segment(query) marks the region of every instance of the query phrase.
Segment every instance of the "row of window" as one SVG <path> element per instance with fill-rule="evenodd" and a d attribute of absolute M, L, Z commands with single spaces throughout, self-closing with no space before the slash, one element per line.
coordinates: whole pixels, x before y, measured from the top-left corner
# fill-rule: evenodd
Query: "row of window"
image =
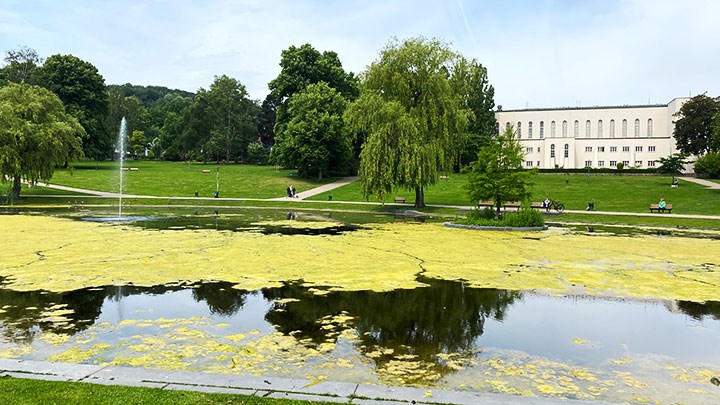
<path fill-rule="evenodd" d="M 525 164 L 527 168 L 540 167 L 540 161 L 536 161 L 536 166 L 533 165 L 534 161 L 526 161 Z M 585 163 L 585 168 L 593 168 L 593 161 L 588 159 Z M 646 167 L 656 167 L 656 161 L 652 160 L 649 160 Z M 599 160 L 596 167 L 600 168 L 605 167 L 605 160 Z M 618 162 L 612 159 L 609 163 L 609 167 L 613 168 L 617 166 Z M 630 161 L 622 161 L 623 167 L 630 167 Z M 642 166 L 642 161 L 636 161 L 636 166 Z"/>
<path fill-rule="evenodd" d="M 604 138 L 604 127 L 603 120 L 598 120 L 596 138 Z M 623 119 L 621 125 L 621 134 L 623 138 L 628 138 L 628 124 L 627 119 Z M 653 129 L 653 121 L 651 118 L 647 120 L 646 133 L 646 137 L 652 137 Z M 576 139 L 580 137 L 580 122 L 575 119 L 573 129 L 573 135 Z M 586 120 L 585 125 L 585 138 L 591 138 L 592 124 L 590 120 Z M 609 138 L 615 138 L 615 120 L 611 119 L 609 125 Z M 640 120 L 635 118 L 634 125 L 634 137 L 640 137 Z M 545 128 L 544 121 L 539 121 L 539 138 L 544 140 L 545 134 Z M 567 137 L 568 129 L 568 122 L 563 119 L 561 128 L 562 137 Z M 527 139 L 533 139 L 533 122 L 529 121 L 527 127 Z M 550 127 L 550 138 L 556 137 L 556 122 L 551 120 Z M 522 122 L 518 121 L 516 127 L 517 137 L 522 138 L 523 127 Z M 510 127 L 511 123 L 506 121 L 506 128 Z"/>
<path fill-rule="evenodd" d="M 553 158 L 555 157 L 555 144 L 550 144 L 550 157 Z M 565 143 L 564 150 L 564 156 L 565 158 L 569 157 L 569 145 Z M 593 146 L 585 146 L 585 152 L 593 152 Z M 605 146 L 597 146 L 597 152 L 605 152 Z M 622 146 L 622 152 L 630 152 L 630 146 Z M 635 152 L 643 152 L 643 146 L 635 146 Z M 656 152 L 656 146 L 648 146 L 648 152 Z M 610 152 L 617 152 L 617 146 L 610 146 L 609 149 Z M 533 153 L 533 148 L 528 146 L 526 149 L 526 153 Z M 536 152 L 540 152 L 540 148 L 538 147 Z"/>

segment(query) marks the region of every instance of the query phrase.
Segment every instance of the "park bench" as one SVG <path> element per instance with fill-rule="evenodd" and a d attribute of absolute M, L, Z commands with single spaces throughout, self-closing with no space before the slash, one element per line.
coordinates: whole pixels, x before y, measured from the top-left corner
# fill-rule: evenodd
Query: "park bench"
<path fill-rule="evenodd" d="M 511 202 L 507 202 L 503 203 L 503 208 L 518 208 L 521 206 L 521 202 L 512 201 Z M 479 201 L 477 206 L 480 207 L 493 207 L 495 206 L 495 202 L 493 201 Z"/>
<path fill-rule="evenodd" d="M 139 168 L 133 167 L 129 168 L 130 171 L 139 171 Z"/>
<path fill-rule="evenodd" d="M 402 196 L 395 196 L 394 201 L 396 203 L 405 203 L 406 201 L 406 197 Z"/>
<path fill-rule="evenodd" d="M 203 168 L 202 173 L 209 173 L 212 171 L 208 169 L 204 169 Z"/>
<path fill-rule="evenodd" d="M 661 212 L 661 210 L 659 206 L 659 204 L 651 204 L 649 208 L 651 213 L 655 211 L 660 212 Z M 665 211 L 671 212 L 672 210 L 672 204 L 666 204 Z"/>
<path fill-rule="evenodd" d="M 542 202 L 532 202 L 530 206 L 532 208 L 539 209 L 543 209 L 547 207 L 544 207 L 544 203 Z"/>

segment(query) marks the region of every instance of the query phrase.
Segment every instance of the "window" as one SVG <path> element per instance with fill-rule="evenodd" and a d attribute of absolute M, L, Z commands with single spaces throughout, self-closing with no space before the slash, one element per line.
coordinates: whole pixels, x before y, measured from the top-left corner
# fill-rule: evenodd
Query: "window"
<path fill-rule="evenodd" d="M 499 135 L 500 131 L 500 126 L 499 122 L 496 122 L 495 125 L 495 134 L 498 135 Z"/>
<path fill-rule="evenodd" d="M 517 125 L 517 135 L 518 139 L 520 139 L 522 135 L 521 136 L 522 132 L 521 122 L 518 122 Z"/>
<path fill-rule="evenodd" d="M 536 167 L 540 167 L 540 161 L 537 161 L 536 163 Z"/>
<path fill-rule="evenodd" d="M 597 138 L 602 138 L 603 136 L 603 122 L 604 121 L 600 120 L 598 122 L 597 134 Z"/>
<path fill-rule="evenodd" d="M 585 152 L 592 152 L 592 148 L 593 150 L 592 146 L 586 146 L 585 148 Z"/>
<path fill-rule="evenodd" d="M 625 119 L 623 119 L 622 124 L 622 137 L 625 138 L 627 137 L 627 120 Z"/>
<path fill-rule="evenodd" d="M 627 161 L 623 161 L 623 165 L 625 168 L 629 168 L 630 165 L 628 164 L 631 162 Z"/>
<path fill-rule="evenodd" d="M 635 149 L 636 152 L 641 152 L 643 151 L 643 147 L 641 146 L 636 146 Z"/>
<path fill-rule="evenodd" d="M 623 152 L 628 152 L 630 151 L 630 147 L 628 146 L 623 146 L 622 149 Z"/>
<path fill-rule="evenodd" d="M 576 120 L 574 122 L 574 131 L 573 135 L 575 138 L 579 137 L 579 122 L 580 121 Z"/>
<path fill-rule="evenodd" d="M 617 147 L 615 146 L 610 146 L 610 152 L 617 152 Z"/>
<path fill-rule="evenodd" d="M 610 167 L 616 167 L 617 163 L 617 161 L 611 160 L 610 163 Z"/>
<path fill-rule="evenodd" d="M 564 147 L 564 157 L 567 158 L 569 157 L 569 144 L 565 144 Z"/>
<path fill-rule="evenodd" d="M 598 152 L 605 152 L 605 147 L 603 146 L 598 146 L 597 149 Z"/>
<path fill-rule="evenodd" d="M 657 162 L 654 161 L 648 161 L 647 164 L 648 167 L 655 167 L 655 163 Z"/>
<path fill-rule="evenodd" d="M 526 149 L 526 153 L 532 153 L 533 151 L 533 147 L 527 147 Z"/>
<path fill-rule="evenodd" d="M 610 138 L 614 138 L 615 134 L 615 121 L 613 118 L 610 122 L 610 126 L 609 131 Z"/>
<path fill-rule="evenodd" d="M 586 138 L 590 138 L 591 134 L 591 124 L 590 120 L 588 120 L 586 121 L 585 136 Z"/>
<path fill-rule="evenodd" d="M 604 161 L 600 160 L 597 165 L 599 167 L 604 167 L 605 165 Z"/>
<path fill-rule="evenodd" d="M 640 121 L 639 119 L 635 119 L 634 132 L 634 137 L 636 137 L 636 138 L 640 136 Z"/>
<path fill-rule="evenodd" d="M 537 152 L 540 153 L 541 152 L 541 148 L 539 147 L 537 147 Z"/>
<path fill-rule="evenodd" d="M 551 158 L 555 158 L 555 144 L 551 144 L 550 149 L 550 156 Z"/>
<path fill-rule="evenodd" d="M 544 137 L 544 122 L 542 121 L 540 121 L 539 128 L 540 133 L 539 134 L 540 139 L 543 139 Z"/>
<path fill-rule="evenodd" d="M 654 146 L 648 146 L 648 152 L 655 152 L 656 147 Z"/>
<path fill-rule="evenodd" d="M 590 160 L 586 160 L 585 163 L 585 167 L 587 168 L 591 168 L 592 166 L 592 161 Z"/>
<path fill-rule="evenodd" d="M 511 124 L 510 122 L 506 122 L 506 127 L 505 125 L 506 131 L 509 127 L 510 129 Z"/>
<path fill-rule="evenodd" d="M 551 124 L 550 133 L 550 137 L 553 138 L 556 136 L 556 125 L 555 121 L 552 121 Z"/>
<path fill-rule="evenodd" d="M 528 125 L 528 139 L 532 139 L 533 122 L 529 122 Z"/>
<path fill-rule="evenodd" d="M 526 166 L 527 167 L 533 167 L 533 162 L 531 161 L 527 161 L 525 162 Z"/>
<path fill-rule="evenodd" d="M 568 126 L 567 121 L 564 120 L 562 123 L 562 137 L 567 137 L 567 128 Z"/>
<path fill-rule="evenodd" d="M 652 119 L 648 119 L 647 124 L 647 137 L 652 137 L 653 127 L 653 123 Z"/>

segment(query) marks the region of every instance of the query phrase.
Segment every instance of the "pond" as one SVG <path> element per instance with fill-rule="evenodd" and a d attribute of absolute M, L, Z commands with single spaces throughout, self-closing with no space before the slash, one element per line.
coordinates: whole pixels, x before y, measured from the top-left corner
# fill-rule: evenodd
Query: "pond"
<path fill-rule="evenodd" d="M 621 232 L 553 229 L 539 233 L 495 234 L 446 230 L 429 217 L 422 223 L 413 215 L 400 216 L 314 211 L 243 210 L 158 213 L 147 210 L 132 213 L 138 221 L 113 225 L 46 217 L 0 216 L 6 236 L 0 236 L 5 252 L 0 254 L 0 357 L 68 362 L 349 381 L 635 403 L 654 402 L 711 403 L 720 401 L 720 389 L 709 381 L 720 373 L 720 310 L 716 239 L 648 234 L 633 236 Z M 103 213 L 53 212 L 57 217 L 103 217 Z"/>

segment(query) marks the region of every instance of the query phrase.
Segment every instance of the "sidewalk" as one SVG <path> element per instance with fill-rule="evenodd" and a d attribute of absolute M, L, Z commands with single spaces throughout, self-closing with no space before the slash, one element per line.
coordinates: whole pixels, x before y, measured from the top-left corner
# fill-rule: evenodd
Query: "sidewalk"
<path fill-rule="evenodd" d="M 693 177 L 677 177 L 682 180 L 687 181 L 701 185 L 713 189 L 720 189 L 720 183 L 718 183 L 702 179 L 700 179 Z"/>
<path fill-rule="evenodd" d="M 434 404 L 484 404 L 493 405 L 510 404 L 533 405 L 549 405 L 561 402 L 567 404 L 588 405 L 600 403 L 556 398 L 540 398 L 465 391 L 454 391 L 419 388 L 387 386 L 341 382 L 319 381 L 273 377 L 263 377 L 234 375 L 110 366 L 42 362 L 0 358 L 0 378 L 24 378 L 57 381 L 79 382 L 136 387 L 147 387 L 168 390 L 181 390 L 266 397 L 271 398 L 367 405 Z"/>

